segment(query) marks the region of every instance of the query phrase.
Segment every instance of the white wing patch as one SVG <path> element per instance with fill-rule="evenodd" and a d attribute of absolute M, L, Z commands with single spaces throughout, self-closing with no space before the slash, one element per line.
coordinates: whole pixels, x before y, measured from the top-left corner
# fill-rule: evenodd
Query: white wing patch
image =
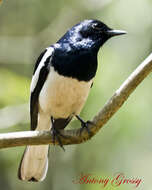
<path fill-rule="evenodd" d="M 46 48 L 47 50 L 42 59 L 41 60 L 41 61 L 38 66 L 36 70 L 34 75 L 33 75 L 31 84 L 30 88 L 30 92 L 33 92 L 36 86 L 38 81 L 41 68 L 43 67 L 46 60 L 52 53 L 54 49 L 51 47 Z"/>

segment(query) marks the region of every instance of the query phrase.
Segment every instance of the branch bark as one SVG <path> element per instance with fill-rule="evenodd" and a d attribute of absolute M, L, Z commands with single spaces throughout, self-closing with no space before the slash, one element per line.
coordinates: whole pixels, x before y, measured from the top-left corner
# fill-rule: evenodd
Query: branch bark
<path fill-rule="evenodd" d="M 127 99 L 129 96 L 143 80 L 152 70 L 152 52 L 137 68 L 120 87 L 107 102 L 103 108 L 93 119 L 89 125 L 90 134 L 89 136 L 88 132 L 84 129 L 80 135 L 80 127 L 79 129 L 69 130 L 62 130 L 61 133 L 62 134 L 61 139 L 63 145 L 78 144 L 79 144 L 88 140 L 96 134 L 104 125 L 114 114 L 123 104 Z M 53 144 L 53 140 L 52 135 L 50 131 L 28 131 L 24 132 L 18 132 L 6 133 L 0 134 L 0 148 L 3 148 L 28 145 Z M 57 140 L 54 144 L 58 144 Z"/>

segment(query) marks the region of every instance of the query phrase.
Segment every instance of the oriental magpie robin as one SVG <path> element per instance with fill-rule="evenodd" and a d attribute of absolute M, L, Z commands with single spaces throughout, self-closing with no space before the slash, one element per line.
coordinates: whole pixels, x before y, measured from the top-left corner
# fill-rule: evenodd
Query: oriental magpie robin
<path fill-rule="evenodd" d="M 52 129 L 54 137 L 56 137 L 62 147 L 59 136 L 59 130 L 65 128 L 75 115 L 81 122 L 82 126 L 86 126 L 86 123 L 78 116 L 87 98 L 95 76 L 97 68 L 97 55 L 100 47 L 110 38 L 117 35 L 121 35 L 126 33 L 125 31 L 113 30 L 99 20 L 85 20 L 73 26 L 70 30 L 69 29 L 59 41 L 44 50 L 39 57 L 35 66 L 30 89 L 31 93 L 30 102 L 31 130 L 47 130 Z M 34 181 L 42 181 L 46 175 L 48 167 L 48 153 L 49 145 L 38 145 L 34 146 L 27 146 L 21 161 L 19 169 L 19 177 L 21 180 Z"/>

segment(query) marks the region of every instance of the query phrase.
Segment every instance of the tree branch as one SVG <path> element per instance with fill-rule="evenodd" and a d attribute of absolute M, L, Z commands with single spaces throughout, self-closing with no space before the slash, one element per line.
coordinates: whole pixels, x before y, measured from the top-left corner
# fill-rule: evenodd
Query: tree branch
<path fill-rule="evenodd" d="M 137 68 L 120 87 L 113 95 L 108 101 L 100 112 L 93 118 L 92 123 L 93 124 L 89 124 L 90 136 L 86 130 L 83 130 L 81 134 L 80 133 L 80 127 L 79 129 L 71 130 L 62 130 L 61 133 L 62 134 L 61 139 L 63 145 L 78 144 L 88 140 L 96 134 L 113 115 L 123 104 L 127 99 L 129 96 L 143 80 L 152 70 L 152 54 L 150 54 Z M 52 135 L 50 131 L 27 131 L 25 132 L 18 132 L 6 133 L 0 134 L 0 148 L 3 148 L 28 145 L 53 144 Z M 55 142 L 56 145 L 59 142 Z"/>

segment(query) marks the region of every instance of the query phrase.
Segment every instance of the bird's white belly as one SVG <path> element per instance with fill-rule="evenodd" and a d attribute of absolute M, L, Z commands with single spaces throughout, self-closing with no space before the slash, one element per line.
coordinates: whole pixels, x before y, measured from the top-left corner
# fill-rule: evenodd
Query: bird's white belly
<path fill-rule="evenodd" d="M 39 98 L 39 107 L 40 111 L 44 112 L 55 118 L 66 118 L 73 114 L 79 114 L 88 96 L 89 92 L 92 82 L 92 80 L 88 81 L 90 82 L 79 81 L 75 79 L 69 77 L 65 77 L 60 75 L 51 67 L 50 69 L 51 69 L 48 76 L 46 81 L 40 93 Z"/>

